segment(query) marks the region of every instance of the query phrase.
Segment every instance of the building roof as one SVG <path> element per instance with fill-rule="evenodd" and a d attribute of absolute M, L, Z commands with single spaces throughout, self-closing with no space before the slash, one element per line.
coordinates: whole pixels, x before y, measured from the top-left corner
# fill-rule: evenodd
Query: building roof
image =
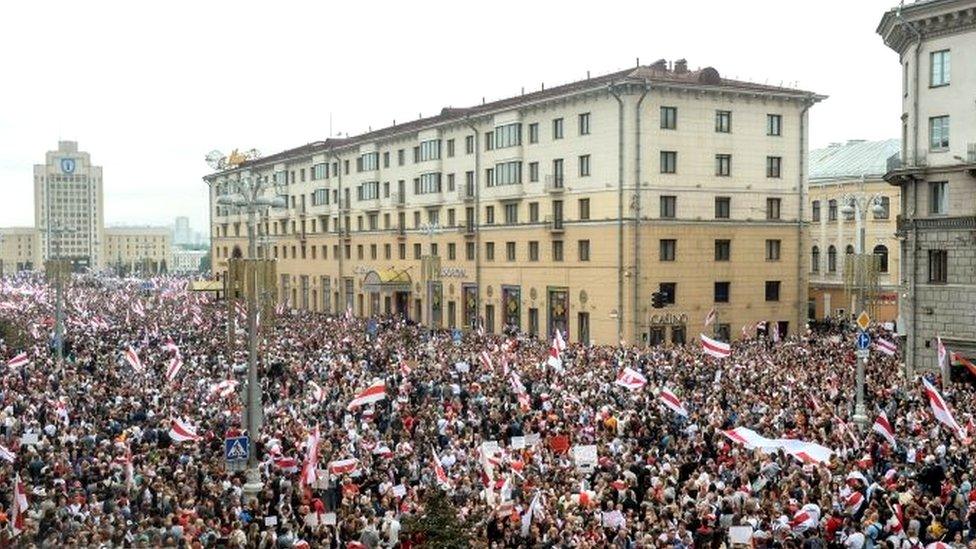
<path fill-rule="evenodd" d="M 834 143 L 827 147 L 810 151 L 809 156 L 809 178 L 811 182 L 824 181 L 835 179 L 844 179 L 859 178 L 863 176 L 880 178 L 886 173 L 888 158 L 900 154 L 900 139 L 889 139 L 878 141 L 850 140 L 845 143 Z"/>
<path fill-rule="evenodd" d="M 511 97 L 464 108 L 445 107 L 439 114 L 375 130 L 358 135 L 316 141 L 254 160 L 247 161 L 236 167 L 219 173 L 230 172 L 254 166 L 264 166 L 279 161 L 375 142 L 405 133 L 413 132 L 447 123 L 458 122 L 576 93 L 607 89 L 609 85 L 628 84 L 647 84 L 659 86 L 692 87 L 722 91 L 777 95 L 816 102 L 827 98 L 809 91 L 779 86 L 774 86 L 724 78 L 712 66 L 690 71 L 685 60 L 679 60 L 670 65 L 662 59 L 650 65 L 639 66 Z"/>

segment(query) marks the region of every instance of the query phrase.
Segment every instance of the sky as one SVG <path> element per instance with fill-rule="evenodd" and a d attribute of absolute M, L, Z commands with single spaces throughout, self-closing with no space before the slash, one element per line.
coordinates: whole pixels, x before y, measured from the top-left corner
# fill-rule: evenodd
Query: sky
<path fill-rule="evenodd" d="M 687 59 L 691 68 L 713 66 L 725 77 L 792 86 L 830 96 L 811 110 L 810 143 L 815 148 L 850 139 L 885 139 L 899 136 L 900 87 L 898 56 L 884 45 L 874 29 L 895 0 L 729 0 L 601 2 L 501 0 L 476 4 L 462 1 L 293 2 L 205 1 L 86 2 L 38 0 L 0 4 L 0 226 L 33 225 L 32 169 L 59 140 L 74 140 L 103 168 L 106 224 L 170 225 L 176 216 L 189 216 L 194 230 L 207 230 L 206 155 L 210 150 L 257 149 L 266 155 L 328 137 L 339 133 L 357 133 L 437 113 L 444 106 L 464 107 L 532 90 L 614 71 L 660 59 Z"/>

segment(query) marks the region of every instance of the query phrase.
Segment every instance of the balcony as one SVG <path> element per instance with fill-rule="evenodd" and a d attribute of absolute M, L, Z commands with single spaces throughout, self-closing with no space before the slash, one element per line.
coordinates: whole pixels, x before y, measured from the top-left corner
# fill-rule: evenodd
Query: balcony
<path fill-rule="evenodd" d="M 500 200 L 516 200 L 521 199 L 525 194 L 524 186 L 520 183 L 516 184 L 510 184 L 494 186 L 487 189 L 486 195 L 491 199 Z"/>
<path fill-rule="evenodd" d="M 467 222 L 457 227 L 458 232 L 467 237 L 473 237 L 476 231 L 475 225 L 473 221 L 467 221 Z"/>
<path fill-rule="evenodd" d="M 366 198 L 358 200 L 358 205 L 361 210 L 378 210 L 381 205 L 379 196 L 374 198 Z"/>
<path fill-rule="evenodd" d="M 391 204 L 395 206 L 396 208 L 401 209 L 405 208 L 405 193 L 401 192 L 392 192 L 389 199 Z"/>
<path fill-rule="evenodd" d="M 406 227 L 402 226 L 395 226 L 390 230 L 395 234 L 398 239 L 406 239 L 407 234 Z"/>
<path fill-rule="evenodd" d="M 546 216 L 545 220 L 545 224 L 546 228 L 550 233 L 555 234 L 561 234 L 565 232 L 564 219 L 561 217 Z"/>
<path fill-rule="evenodd" d="M 560 194 L 564 192 L 564 178 L 562 174 L 558 174 L 554 175 L 547 175 L 545 179 L 544 187 L 545 193 L 556 194 Z"/>
<path fill-rule="evenodd" d="M 463 184 L 459 186 L 457 190 L 460 201 L 461 200 L 464 202 L 470 202 L 476 200 L 476 190 L 474 185 Z"/>

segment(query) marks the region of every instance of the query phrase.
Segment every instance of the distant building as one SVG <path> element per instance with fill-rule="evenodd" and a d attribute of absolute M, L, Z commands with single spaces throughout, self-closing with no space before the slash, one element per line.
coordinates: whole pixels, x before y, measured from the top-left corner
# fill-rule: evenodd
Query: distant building
<path fill-rule="evenodd" d="M 173 241 L 174 245 L 178 246 L 193 245 L 193 233 L 190 227 L 189 218 L 185 216 L 180 216 L 175 219 L 173 234 Z"/>
<path fill-rule="evenodd" d="M 39 235 L 37 230 L 31 227 L 11 227 L 9 228 L 0 228 L 0 275 L 10 274 L 26 270 L 32 270 L 38 267 L 41 260 Z"/>
<path fill-rule="evenodd" d="M 811 318 L 842 317 L 857 313 L 853 301 L 857 297 L 845 291 L 845 262 L 849 254 L 855 253 L 861 221 L 854 215 L 843 215 L 846 195 L 856 193 L 870 197 L 879 196 L 882 208 L 877 213 L 869 209 L 865 229 L 865 252 L 878 255 L 880 292 L 869 306 L 876 321 L 896 321 L 900 268 L 900 247 L 896 236 L 896 218 L 900 211 L 900 194 L 898 189 L 886 183 L 883 178 L 888 160 L 899 155 L 901 142 L 897 139 L 879 141 L 850 140 L 845 144 L 836 144 L 810 152 L 809 190 L 811 211 L 810 238 L 810 314 Z"/>
<path fill-rule="evenodd" d="M 169 272 L 173 264 L 172 233 L 168 227 L 113 227 L 105 230 L 106 238 L 106 266 L 115 270 L 121 275 L 136 274 L 155 274 Z"/>
<path fill-rule="evenodd" d="M 902 78 L 900 111 L 891 113 L 902 120 L 902 156 L 893 160 L 884 179 L 900 188 L 903 203 L 897 229 L 902 245 L 904 299 L 900 301 L 900 311 L 907 337 L 905 359 L 908 372 L 938 367 L 935 339 L 938 335 L 949 350 L 976 357 L 976 110 L 973 106 L 976 84 L 976 0 L 930 0 L 901 6 L 884 13 L 877 30 L 888 47 L 898 53 Z"/>
<path fill-rule="evenodd" d="M 35 226 L 39 231 L 41 254 L 41 261 L 58 256 L 70 259 L 79 267 L 99 268 L 104 260 L 101 251 L 103 245 L 104 213 L 102 167 L 92 165 L 89 153 L 80 151 L 76 141 L 59 141 L 57 150 L 46 152 L 45 163 L 34 165 L 34 196 Z M 60 228 L 71 232 L 58 232 Z"/>
<path fill-rule="evenodd" d="M 190 250 L 174 248 L 173 253 L 173 265 L 169 272 L 180 274 L 192 274 L 201 272 L 202 259 L 209 253 L 205 250 Z"/>

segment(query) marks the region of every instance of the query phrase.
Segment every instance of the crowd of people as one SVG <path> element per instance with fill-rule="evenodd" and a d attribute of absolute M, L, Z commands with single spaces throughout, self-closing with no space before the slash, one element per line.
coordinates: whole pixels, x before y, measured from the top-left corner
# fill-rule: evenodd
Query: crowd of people
<path fill-rule="evenodd" d="M 441 493 L 469 537 L 457 546 L 490 547 L 764 547 L 920 549 L 933 543 L 976 549 L 976 446 L 972 442 L 976 396 L 973 383 L 931 380 L 960 429 L 949 428 L 937 418 L 921 378 L 907 376 L 897 354 L 874 353 L 866 368 L 866 426 L 854 422 L 855 378 L 853 333 L 849 328 L 794 334 L 776 341 L 753 334 L 733 343 L 728 358 L 709 356 L 699 345 L 644 347 L 562 344 L 520 333 L 496 334 L 468 330 L 461 339 L 396 318 L 360 319 L 289 310 L 261 320 L 259 350 L 264 425 L 256 437 L 261 488 L 252 498 L 245 472 L 228 470 L 224 439 L 242 434 L 247 353 L 242 312 L 208 295 L 190 292 L 185 281 L 159 278 L 148 285 L 103 277 L 76 277 L 65 291 L 64 358 L 51 351 L 56 292 L 40 278 L 24 275 L 0 281 L 0 432 L 0 546 L 75 547 L 419 547 L 431 533 L 410 526 Z M 736 431 L 775 441 L 804 441 L 830 450 L 822 457 L 736 438 Z M 882 413 L 891 426 L 891 438 L 870 428 Z"/>

